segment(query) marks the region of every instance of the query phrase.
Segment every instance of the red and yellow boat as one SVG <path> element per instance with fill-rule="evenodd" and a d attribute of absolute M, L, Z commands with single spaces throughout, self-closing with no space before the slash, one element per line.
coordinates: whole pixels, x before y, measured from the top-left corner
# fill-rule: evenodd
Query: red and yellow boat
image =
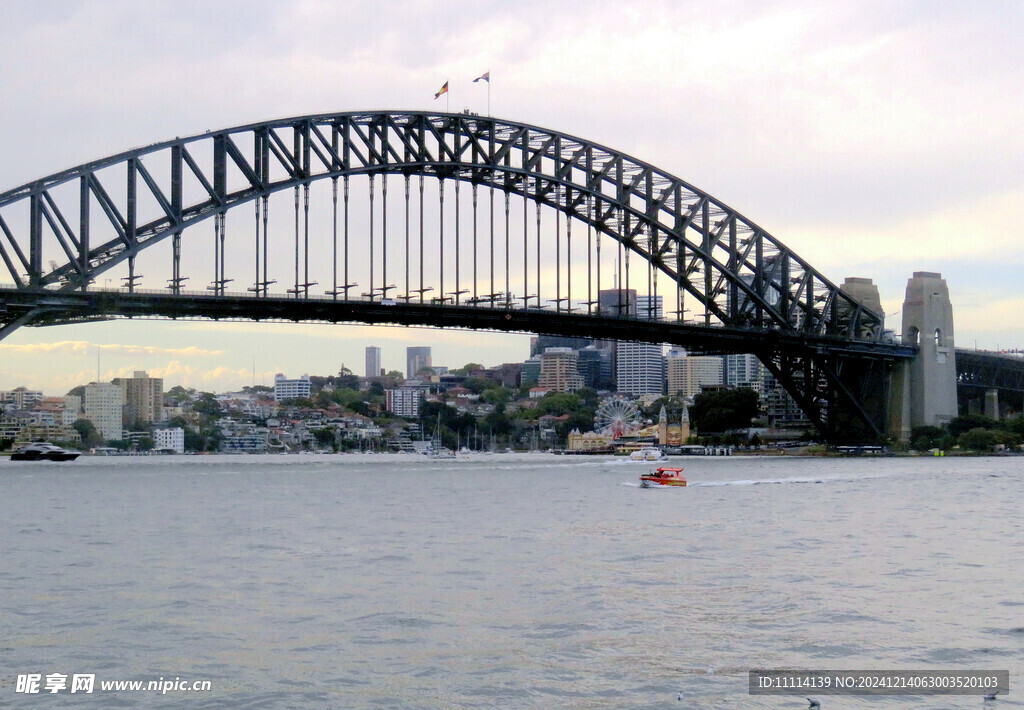
<path fill-rule="evenodd" d="M 679 486 L 684 487 L 688 484 L 686 480 L 682 475 L 683 468 L 678 468 L 660 467 L 656 471 L 640 476 L 641 487 L 666 486 Z"/>

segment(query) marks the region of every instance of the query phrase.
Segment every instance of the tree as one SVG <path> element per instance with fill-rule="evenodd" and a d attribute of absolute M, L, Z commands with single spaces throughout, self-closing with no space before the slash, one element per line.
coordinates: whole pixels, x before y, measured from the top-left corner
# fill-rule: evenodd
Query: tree
<path fill-rule="evenodd" d="M 192 389 L 187 389 L 179 385 L 173 387 L 164 394 L 165 400 L 172 400 L 179 403 L 190 399 L 192 394 L 196 391 Z"/>
<path fill-rule="evenodd" d="M 717 432 L 724 432 L 729 430 L 749 427 L 751 421 L 759 412 L 759 396 L 754 390 L 744 388 L 742 389 L 715 391 L 698 394 L 690 411 L 690 416 L 696 429 L 702 433 Z"/>
<path fill-rule="evenodd" d="M 910 448 L 920 451 L 923 451 L 938 447 L 943 438 L 946 436 L 946 432 L 941 428 L 933 426 L 919 426 L 911 429 L 910 436 Z"/>
<path fill-rule="evenodd" d="M 574 394 L 555 392 L 550 392 L 538 401 L 535 411 L 540 415 L 549 415 L 560 416 L 567 414 L 578 412 L 582 407 L 582 403 L 579 397 Z"/>
<path fill-rule="evenodd" d="M 481 394 L 481 400 L 488 404 L 492 404 L 496 406 L 502 406 L 507 402 L 512 399 L 514 395 L 513 391 L 499 385 L 496 387 L 484 390 Z"/>
<path fill-rule="evenodd" d="M 337 448 L 335 441 L 335 430 L 325 427 L 323 428 L 319 428 L 312 431 L 318 446 L 318 447 L 323 448 L 329 447 L 336 450 Z"/>
<path fill-rule="evenodd" d="M 198 414 L 214 418 L 218 418 L 222 415 L 223 411 L 220 404 L 212 393 L 203 392 L 196 401 L 192 404 L 192 410 Z"/>
<path fill-rule="evenodd" d="M 80 418 L 75 421 L 72 426 L 79 434 L 82 440 L 82 444 L 90 447 L 99 445 L 103 443 L 103 438 L 96 429 L 92 421 L 88 419 Z"/>
<path fill-rule="evenodd" d="M 85 385 L 80 385 L 75 387 L 68 391 L 66 396 L 76 396 L 80 398 L 84 398 Z"/>
<path fill-rule="evenodd" d="M 996 433 L 990 430 L 978 427 L 965 432 L 959 435 L 958 440 L 958 444 L 963 448 L 978 451 L 991 451 L 1000 440 Z"/>
<path fill-rule="evenodd" d="M 396 382 L 400 382 L 404 381 L 404 376 L 402 372 L 397 370 L 391 370 L 386 373 L 386 377 L 393 378 Z"/>
<path fill-rule="evenodd" d="M 313 400 L 307 397 L 295 397 L 284 400 L 279 404 L 286 406 L 312 408 L 315 406 Z"/>
<path fill-rule="evenodd" d="M 958 437 L 962 434 L 976 428 L 987 429 L 991 429 L 997 426 L 996 420 L 981 415 L 971 414 L 967 414 L 953 419 L 949 425 L 949 433 L 954 437 Z"/>

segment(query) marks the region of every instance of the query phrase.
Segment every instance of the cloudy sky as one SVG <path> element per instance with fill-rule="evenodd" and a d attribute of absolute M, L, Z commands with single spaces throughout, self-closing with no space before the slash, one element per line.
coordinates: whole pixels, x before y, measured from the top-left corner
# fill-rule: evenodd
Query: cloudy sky
<path fill-rule="evenodd" d="M 767 229 L 833 280 L 866 275 L 880 285 L 884 309 L 898 320 L 906 279 L 916 270 L 940 271 L 947 278 L 954 303 L 959 347 L 1024 347 L 1024 227 L 1024 68 L 1018 40 L 1024 33 L 1024 4 L 1007 1 L 723 2 L 389 2 L 218 0 L 51 2 L 0 2 L 0 190 L 133 146 L 271 118 L 322 112 L 379 109 L 443 110 L 432 94 L 449 79 L 451 109 L 485 110 L 486 92 L 470 80 L 491 71 L 491 114 L 582 136 L 650 162 L 710 193 Z M 272 380 L 274 372 L 329 374 L 346 364 L 362 375 L 364 346 L 379 345 L 387 369 L 404 369 L 405 346 L 431 345 L 436 365 L 495 364 L 527 357 L 528 337 L 352 326 L 119 322 L 19 330 L 0 343 L 0 389 L 24 384 L 56 395 L 77 384 L 143 369 L 174 383 L 216 391 Z"/>

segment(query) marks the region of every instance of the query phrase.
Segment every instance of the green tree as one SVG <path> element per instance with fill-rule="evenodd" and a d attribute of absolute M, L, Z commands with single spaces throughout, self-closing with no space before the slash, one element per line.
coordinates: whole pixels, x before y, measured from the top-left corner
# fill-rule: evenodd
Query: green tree
<path fill-rule="evenodd" d="M 577 395 L 569 393 L 553 392 L 549 392 L 537 402 L 535 409 L 538 415 L 549 415 L 560 416 L 579 411 L 583 404 Z"/>
<path fill-rule="evenodd" d="M 759 395 L 751 389 L 740 389 L 715 391 L 698 394 L 690 411 L 691 419 L 696 429 L 702 433 L 720 432 L 749 427 L 751 420 L 759 413 Z"/>
<path fill-rule="evenodd" d="M 218 418 L 222 416 L 223 410 L 220 404 L 212 393 L 202 392 L 199 397 L 192 405 L 192 410 L 198 414 L 213 418 Z"/>
<path fill-rule="evenodd" d="M 280 403 L 284 406 L 312 408 L 316 407 L 313 400 L 307 397 L 295 397 L 284 400 Z"/>
<path fill-rule="evenodd" d="M 103 438 L 95 427 L 92 421 L 88 419 L 80 418 L 75 421 L 72 426 L 80 435 L 83 445 L 89 447 L 97 446 L 103 444 Z"/>
<path fill-rule="evenodd" d="M 943 438 L 946 436 L 946 432 L 941 428 L 933 426 L 921 426 L 911 429 L 910 436 L 910 447 L 919 451 L 924 451 L 938 447 Z"/>
<path fill-rule="evenodd" d="M 165 400 L 170 400 L 179 403 L 189 400 L 192 394 L 194 394 L 195 390 L 185 388 L 179 385 L 173 387 L 164 394 Z"/>
<path fill-rule="evenodd" d="M 514 395 L 513 391 L 499 385 L 496 387 L 484 390 L 481 394 L 481 400 L 486 403 L 495 405 L 496 406 L 503 405 L 512 399 Z"/>
<path fill-rule="evenodd" d="M 969 414 L 956 417 L 949 423 L 949 432 L 953 437 L 957 437 L 966 432 L 976 428 L 987 429 L 995 428 L 999 423 L 995 420 L 981 415 Z"/>
<path fill-rule="evenodd" d="M 335 441 L 335 430 L 325 427 L 312 430 L 314 436 L 317 443 L 318 447 L 323 448 L 329 447 L 335 450 L 337 449 Z"/>
<path fill-rule="evenodd" d="M 961 448 L 979 451 L 991 451 L 999 441 L 998 435 L 994 432 L 988 429 L 978 427 L 962 433 L 958 438 L 958 443 Z"/>

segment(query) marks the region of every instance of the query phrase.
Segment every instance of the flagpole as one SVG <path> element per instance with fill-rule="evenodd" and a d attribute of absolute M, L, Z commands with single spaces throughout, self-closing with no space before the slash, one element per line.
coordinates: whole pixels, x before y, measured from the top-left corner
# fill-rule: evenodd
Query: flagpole
<path fill-rule="evenodd" d="M 490 95 L 491 83 L 488 75 L 487 86 L 487 113 L 488 117 L 491 117 L 490 99 Z M 488 74 L 489 76 L 489 71 Z"/>

